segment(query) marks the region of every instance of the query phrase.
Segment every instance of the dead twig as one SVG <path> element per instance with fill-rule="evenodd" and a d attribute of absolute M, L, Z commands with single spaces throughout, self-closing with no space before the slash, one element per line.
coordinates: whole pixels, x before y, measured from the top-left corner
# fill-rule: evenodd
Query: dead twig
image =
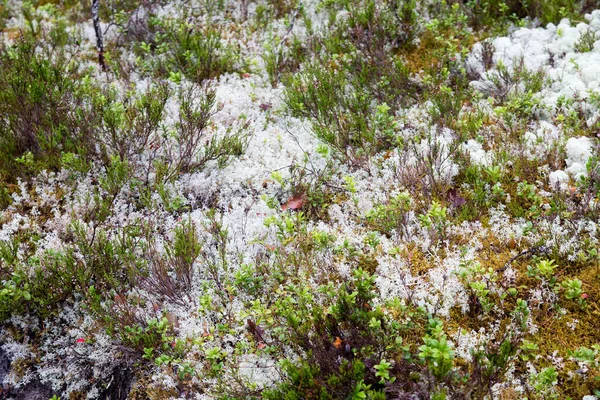
<path fill-rule="evenodd" d="M 105 61 L 104 56 L 103 33 L 101 29 L 99 17 L 99 0 L 93 0 L 91 9 L 93 22 L 96 38 L 96 47 L 98 51 L 98 62 L 101 67 L 103 71 L 107 71 L 107 67 Z"/>
<path fill-rule="evenodd" d="M 514 256 L 510 259 L 500 268 L 496 270 L 497 273 L 501 273 L 505 271 L 510 265 L 513 262 L 519 258 L 527 255 L 530 256 L 541 254 L 547 254 L 550 250 L 548 246 L 543 245 L 541 246 L 536 246 L 526 250 Z"/>

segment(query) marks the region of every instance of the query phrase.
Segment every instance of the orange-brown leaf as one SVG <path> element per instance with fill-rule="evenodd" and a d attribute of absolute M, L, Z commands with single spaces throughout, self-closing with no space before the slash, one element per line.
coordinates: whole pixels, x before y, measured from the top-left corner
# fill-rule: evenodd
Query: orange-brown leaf
<path fill-rule="evenodd" d="M 336 349 L 340 349 L 342 345 L 343 340 L 339 337 L 336 337 L 336 339 L 333 343 L 333 344 Z"/>

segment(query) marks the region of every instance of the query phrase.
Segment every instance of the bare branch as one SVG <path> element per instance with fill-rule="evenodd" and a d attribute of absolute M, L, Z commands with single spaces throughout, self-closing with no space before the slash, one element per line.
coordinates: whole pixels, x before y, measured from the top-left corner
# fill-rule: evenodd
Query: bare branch
<path fill-rule="evenodd" d="M 107 67 L 104 58 L 104 54 L 103 33 L 101 29 L 99 17 L 99 6 L 100 0 L 93 0 L 91 9 L 94 28 L 96 36 L 96 47 L 98 51 L 98 61 L 103 71 L 107 71 Z"/>

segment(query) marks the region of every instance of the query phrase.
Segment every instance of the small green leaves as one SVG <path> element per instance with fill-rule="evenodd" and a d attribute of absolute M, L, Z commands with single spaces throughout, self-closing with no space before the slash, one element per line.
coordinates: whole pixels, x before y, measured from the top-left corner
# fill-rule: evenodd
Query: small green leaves
<path fill-rule="evenodd" d="M 553 386 L 557 385 L 558 379 L 558 373 L 554 367 L 546 367 L 536 374 L 532 375 L 531 380 L 535 389 L 544 394 L 549 395 L 555 398 L 557 397 L 553 393 Z"/>
<path fill-rule="evenodd" d="M 566 279 L 561 283 L 560 287 L 564 292 L 565 298 L 569 300 L 573 300 L 584 310 L 587 306 L 586 298 L 588 297 L 586 293 L 584 293 L 582 285 L 582 281 L 578 279 Z"/>
<path fill-rule="evenodd" d="M 561 285 L 565 290 L 565 297 L 568 299 L 575 299 L 580 298 L 583 293 L 581 280 L 577 279 L 568 279 L 563 281 Z"/>
<path fill-rule="evenodd" d="M 555 271 L 558 266 L 554 262 L 554 260 L 550 259 L 541 259 L 533 265 L 529 265 L 527 268 L 527 275 L 530 277 L 542 280 L 550 281 L 553 277 Z"/>
<path fill-rule="evenodd" d="M 375 375 L 380 378 L 379 384 L 383 384 L 389 382 L 391 383 L 395 381 L 396 378 L 390 376 L 390 372 L 392 364 L 388 362 L 384 359 L 382 359 L 379 364 L 375 365 L 374 367 L 376 371 Z"/>
<path fill-rule="evenodd" d="M 446 338 L 441 321 L 432 318 L 429 322 L 428 333 L 423 339 L 425 344 L 419 347 L 419 358 L 427 364 L 431 372 L 436 378 L 440 379 L 446 376 L 451 370 L 453 365 L 454 353 Z"/>
<path fill-rule="evenodd" d="M 435 227 L 441 227 L 446 222 L 447 216 L 447 207 L 442 207 L 440 203 L 436 201 L 433 201 L 427 213 L 419 215 L 419 218 L 423 226 L 428 228 Z"/>

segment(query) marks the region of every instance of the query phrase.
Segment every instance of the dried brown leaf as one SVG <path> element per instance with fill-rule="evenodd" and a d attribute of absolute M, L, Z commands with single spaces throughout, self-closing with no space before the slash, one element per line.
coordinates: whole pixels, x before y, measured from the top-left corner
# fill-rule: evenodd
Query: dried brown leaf
<path fill-rule="evenodd" d="M 288 201 L 281 206 L 282 211 L 285 211 L 289 209 L 292 210 L 297 210 L 301 208 L 304 204 L 305 199 L 305 195 L 304 194 L 300 194 L 287 200 Z"/>

